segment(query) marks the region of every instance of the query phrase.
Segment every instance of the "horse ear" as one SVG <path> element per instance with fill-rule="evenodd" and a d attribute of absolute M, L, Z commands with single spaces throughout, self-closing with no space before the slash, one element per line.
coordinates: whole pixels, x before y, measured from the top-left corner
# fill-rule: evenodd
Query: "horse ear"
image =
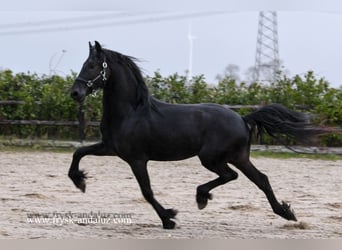
<path fill-rule="evenodd" d="M 91 55 L 92 49 L 92 45 L 90 41 L 88 42 L 89 46 L 89 57 Z"/>
<path fill-rule="evenodd" d="M 98 53 L 102 52 L 102 48 L 99 42 L 97 41 L 95 41 L 95 48 Z"/>

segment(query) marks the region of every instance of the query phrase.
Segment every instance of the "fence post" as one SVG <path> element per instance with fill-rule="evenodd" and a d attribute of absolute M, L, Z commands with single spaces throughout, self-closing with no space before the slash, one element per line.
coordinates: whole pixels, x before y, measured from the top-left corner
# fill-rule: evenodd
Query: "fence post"
<path fill-rule="evenodd" d="M 86 136 L 85 131 L 85 113 L 83 108 L 84 108 L 83 102 L 79 104 L 78 121 L 79 119 L 79 138 L 81 142 L 85 140 Z"/>

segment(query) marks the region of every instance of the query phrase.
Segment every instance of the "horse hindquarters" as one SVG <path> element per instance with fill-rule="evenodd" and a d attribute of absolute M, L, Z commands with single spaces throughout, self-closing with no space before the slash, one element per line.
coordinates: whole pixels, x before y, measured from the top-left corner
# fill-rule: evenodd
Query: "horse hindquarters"
<path fill-rule="evenodd" d="M 200 209 L 205 207 L 208 200 L 212 196 L 208 193 L 211 189 L 228 182 L 237 178 L 237 173 L 231 169 L 229 167 L 225 162 L 231 163 L 241 171 L 264 192 L 274 212 L 284 218 L 290 220 L 297 220 L 289 205 L 283 202 L 282 204 L 277 201 L 267 176 L 256 169 L 249 159 L 250 142 L 251 132 L 251 126 L 248 126 L 241 117 L 234 119 L 234 116 L 229 116 L 230 120 L 227 119 L 227 125 L 224 129 L 222 125 L 216 124 L 216 129 L 205 145 L 202 149 L 199 155 L 203 166 L 219 175 L 218 178 L 200 186 L 197 189 L 197 194 L 196 198 Z M 221 134 L 215 132 L 220 130 Z"/>
<path fill-rule="evenodd" d="M 222 111 L 226 111 L 221 114 L 221 119 L 217 119 L 212 121 L 208 130 L 201 149 L 198 156 L 203 166 L 207 169 L 217 174 L 219 177 L 197 187 L 196 199 L 199 209 L 203 209 L 208 204 L 208 199 L 212 199 L 212 196 L 209 191 L 219 186 L 227 183 L 238 178 L 237 172 L 230 168 L 227 163 L 231 163 L 235 161 L 248 159 L 249 155 L 249 134 L 246 126 L 240 116 L 236 115 L 236 113 L 226 110 Z"/>

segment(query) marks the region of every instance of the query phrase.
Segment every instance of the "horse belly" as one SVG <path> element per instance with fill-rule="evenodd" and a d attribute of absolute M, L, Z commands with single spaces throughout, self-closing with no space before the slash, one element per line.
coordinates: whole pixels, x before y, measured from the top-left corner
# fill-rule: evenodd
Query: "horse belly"
<path fill-rule="evenodd" d="M 160 161 L 170 161 L 181 160 L 189 158 L 197 155 L 201 147 L 201 141 L 199 136 L 183 135 L 172 136 L 172 132 L 166 137 L 160 137 L 157 141 L 153 141 L 153 143 L 149 145 L 147 150 L 150 159 Z"/>

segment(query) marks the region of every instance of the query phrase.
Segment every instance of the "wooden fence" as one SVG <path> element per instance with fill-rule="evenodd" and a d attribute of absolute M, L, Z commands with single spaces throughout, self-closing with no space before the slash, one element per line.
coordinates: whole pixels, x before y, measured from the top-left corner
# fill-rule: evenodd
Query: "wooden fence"
<path fill-rule="evenodd" d="M 81 104 L 79 110 L 78 114 L 77 121 L 64 121 L 42 120 L 5 120 L 7 119 L 0 120 L 0 126 L 3 125 L 31 125 L 52 126 L 78 126 L 79 138 L 80 142 L 86 139 L 85 127 L 89 126 L 99 126 L 100 122 L 96 121 L 92 121 L 86 122 L 85 119 L 85 114 L 82 108 Z M 0 106 L 3 105 L 22 105 L 26 103 L 24 101 L 8 100 L 5 101 L 0 101 Z M 42 104 L 40 102 L 36 102 L 37 106 L 38 105 Z"/>
<path fill-rule="evenodd" d="M 100 123 L 99 121 L 85 121 L 85 114 L 83 110 L 83 106 L 80 105 L 78 116 L 76 121 L 63 121 L 41 120 L 9 120 L 3 119 L 5 120 L 0 120 L 0 125 L 27 125 L 62 126 L 78 126 L 79 140 L 83 142 L 86 138 L 86 134 L 85 131 L 87 126 L 99 127 Z M 232 109 L 239 109 L 244 108 L 257 109 L 261 106 L 257 105 L 223 105 L 224 107 Z M 22 105 L 26 103 L 24 101 L 10 100 L 0 101 L 0 105 Z M 37 106 L 41 104 L 40 102 L 36 102 Z"/>

